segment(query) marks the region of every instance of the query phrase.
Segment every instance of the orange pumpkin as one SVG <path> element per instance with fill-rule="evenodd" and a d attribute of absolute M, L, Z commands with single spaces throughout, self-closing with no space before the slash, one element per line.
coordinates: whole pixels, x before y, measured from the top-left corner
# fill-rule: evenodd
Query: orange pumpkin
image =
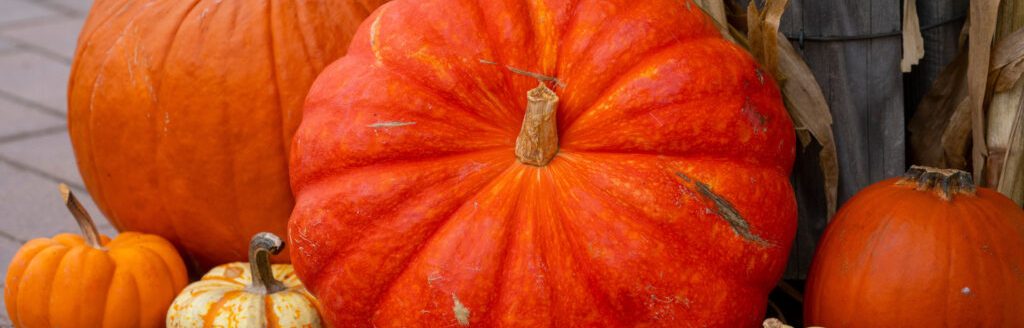
<path fill-rule="evenodd" d="M 678 327 L 682 325 L 713 327 L 754 327 L 763 320 L 768 296 L 784 269 L 796 225 L 796 205 L 788 177 L 794 155 L 795 134 L 772 78 L 744 51 L 725 39 L 695 3 L 683 0 L 527 1 L 517 0 L 420 0 L 388 2 L 368 18 L 354 39 L 349 54 L 325 70 L 312 87 L 292 149 L 291 176 L 297 202 L 289 225 L 293 264 L 301 280 L 321 302 L 325 319 L 336 327 Z"/>
<path fill-rule="evenodd" d="M 29 241 L 17 253 L 10 264 L 6 275 L 4 296 L 8 315 L 14 326 L 28 328 L 65 327 L 159 327 L 163 324 L 166 310 L 176 295 L 188 282 L 184 263 L 172 245 L 159 236 L 130 232 L 122 233 L 112 240 L 98 233 L 91 219 L 66 186 L 62 184 L 61 188 L 68 206 L 82 230 L 84 237 L 72 234 L 59 234 L 51 238 L 40 238 Z"/>
<path fill-rule="evenodd" d="M 248 237 L 263 230 L 283 235 L 293 201 L 288 184 L 287 155 L 292 135 L 301 118 L 301 105 L 311 83 L 322 68 L 345 53 L 350 37 L 364 17 L 384 0 L 263 1 L 219 0 L 162 0 L 154 1 L 110 0 L 96 1 L 82 31 L 73 66 L 69 90 L 69 129 L 82 178 L 98 205 L 118 229 L 158 234 L 172 241 L 203 269 L 227 262 L 246 260 Z"/>
<path fill-rule="evenodd" d="M 805 323 L 836 328 L 861 326 L 866 322 L 878 327 L 1024 327 L 1024 212 L 1008 198 L 990 189 L 974 187 L 969 173 L 953 170 L 942 170 L 915 166 L 902 178 L 889 179 L 869 186 L 847 202 L 830 225 L 821 240 L 808 279 L 805 296 Z"/>

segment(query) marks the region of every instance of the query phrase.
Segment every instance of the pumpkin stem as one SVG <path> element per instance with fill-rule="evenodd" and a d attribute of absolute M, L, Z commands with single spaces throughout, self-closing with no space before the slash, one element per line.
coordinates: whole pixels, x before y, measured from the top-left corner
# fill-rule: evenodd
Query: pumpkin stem
<path fill-rule="evenodd" d="M 262 232 L 253 236 L 250 243 L 249 254 L 249 258 L 252 281 L 251 285 L 247 288 L 249 292 L 265 295 L 272 294 L 286 289 L 283 283 L 275 279 L 270 261 L 270 255 L 275 255 L 281 252 L 284 247 L 284 242 L 280 237 L 268 232 Z"/>
<path fill-rule="evenodd" d="M 971 174 L 964 171 L 953 169 L 941 169 L 924 166 L 913 165 L 898 183 L 901 184 L 914 184 L 918 190 L 931 190 L 936 192 L 944 200 L 951 201 L 956 194 L 975 195 L 976 188 Z"/>
<path fill-rule="evenodd" d="M 59 188 L 66 206 L 74 217 L 81 230 L 86 243 L 90 246 L 97 249 L 104 249 L 101 240 L 100 235 L 91 217 L 74 195 L 66 184 L 60 182 Z"/>
<path fill-rule="evenodd" d="M 520 134 L 517 139 L 515 153 L 518 160 L 522 163 L 537 166 L 544 166 L 552 160 L 558 151 L 558 138 L 556 120 L 556 113 L 559 97 L 542 81 L 539 86 L 527 92 L 527 107 Z"/>

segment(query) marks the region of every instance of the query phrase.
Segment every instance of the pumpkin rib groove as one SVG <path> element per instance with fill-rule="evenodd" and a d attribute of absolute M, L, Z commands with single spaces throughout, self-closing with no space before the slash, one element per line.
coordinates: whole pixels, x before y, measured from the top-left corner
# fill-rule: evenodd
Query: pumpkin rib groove
<path fill-rule="evenodd" d="M 880 233 L 886 231 L 893 220 L 889 219 L 883 220 L 875 230 L 877 233 L 868 240 L 875 240 L 875 242 L 870 249 L 865 249 L 858 258 L 857 263 L 864 263 L 871 260 L 879 247 L 877 239 L 884 234 Z M 871 198 L 873 199 L 883 199 L 896 196 L 900 191 L 890 191 L 888 192 L 882 192 Z M 864 277 L 857 277 L 849 284 L 856 289 L 862 289 L 864 284 L 866 283 Z M 863 306 L 863 299 L 859 299 L 851 302 L 850 306 L 854 308 L 859 308 Z M 853 325 L 855 322 L 846 322 L 842 325 Z M 882 208 L 875 208 L 871 211 L 882 211 Z M 891 207 L 887 205 L 886 208 Z M 847 318 L 848 320 L 853 318 Z"/>
<path fill-rule="evenodd" d="M 486 117 L 474 110 L 474 106 L 465 103 L 449 92 L 444 92 L 430 85 L 429 81 L 425 81 L 413 77 L 403 72 L 403 68 L 390 65 L 386 61 L 382 61 L 381 64 L 373 68 L 395 77 L 392 81 L 396 81 L 407 87 L 412 87 L 420 91 L 433 97 L 433 100 L 439 100 L 451 108 L 476 118 L 479 123 L 503 132 L 513 133 L 507 124 L 500 124 L 494 121 L 498 118 L 490 118 Z M 518 133 L 518 131 L 513 132 Z"/>
<path fill-rule="evenodd" d="M 393 276 L 388 278 L 386 283 L 381 286 L 387 286 L 385 290 L 379 294 L 377 296 L 373 303 L 372 309 L 378 309 L 392 292 L 395 284 L 423 254 L 423 250 L 429 246 L 438 238 L 437 232 L 441 230 L 452 221 L 452 217 L 461 208 L 468 205 L 468 201 L 474 198 L 484 191 L 491 187 L 506 174 L 511 174 L 519 163 L 514 162 L 504 170 L 490 179 L 475 191 L 468 192 L 466 198 L 452 203 L 458 205 L 448 213 L 441 215 L 444 217 L 430 233 L 426 234 L 426 238 L 410 253 L 410 257 L 406 259 Z M 340 259 L 335 256 L 336 252 L 327 258 L 330 259 L 327 265 L 331 265 Z M 316 281 L 315 277 L 312 281 Z"/>
<path fill-rule="evenodd" d="M 287 108 L 284 103 L 284 96 L 280 87 L 282 83 L 280 74 L 278 73 L 277 52 L 273 26 L 275 6 L 273 0 L 267 0 L 266 21 L 266 28 L 269 52 L 269 71 L 271 75 L 270 80 L 274 81 L 272 90 L 278 107 L 274 112 L 278 115 L 277 122 L 274 126 L 279 129 L 278 133 L 281 137 L 279 146 L 283 154 L 280 158 L 285 160 L 285 166 L 287 166 L 287 156 L 288 144 L 291 140 L 287 136 L 287 130 L 285 127 L 288 121 L 284 118 L 287 116 L 284 112 Z"/>
<path fill-rule="evenodd" d="M 53 280 L 57 273 L 57 265 L 44 265 L 49 263 L 44 263 L 37 260 L 41 256 L 43 260 L 52 261 L 59 265 L 61 259 L 70 249 L 64 245 L 56 246 L 49 247 L 38 253 L 25 271 L 25 276 L 32 276 L 47 282 L 46 289 L 32 292 L 24 288 L 20 288 L 18 298 L 23 301 L 19 302 L 19 316 L 22 320 L 22 325 L 31 326 L 31 324 L 27 324 L 25 319 L 38 319 L 20 312 L 25 311 L 39 315 L 32 307 L 37 306 L 48 309 L 52 302 L 54 285 Z M 27 305 L 23 302 L 26 298 L 30 298 L 45 299 L 45 302 L 38 302 L 44 304 L 31 304 Z M 40 327 L 51 325 L 48 314 L 43 313 L 42 316 L 43 323 Z M 39 271 L 46 272 L 45 278 Z"/>
<path fill-rule="evenodd" d="M 139 247 L 146 250 L 160 258 L 163 265 L 168 268 L 168 272 L 179 274 L 176 276 L 172 275 L 172 279 L 174 283 L 173 290 L 178 291 L 182 290 L 188 283 L 187 271 L 184 270 L 185 267 L 183 262 L 178 257 L 178 261 L 174 261 L 174 257 L 167 256 L 163 254 L 176 254 L 176 250 L 170 245 L 166 244 L 144 243 L 139 244 Z M 173 267 L 180 267 L 180 270 Z"/>
<path fill-rule="evenodd" d="M 343 259 L 336 256 L 343 251 L 349 251 L 351 247 L 359 244 L 359 240 L 353 240 L 348 248 L 334 248 L 326 258 L 327 262 L 317 266 L 310 271 L 305 272 L 303 281 L 314 282 L 318 281 L 321 274 L 336 265 L 343 263 Z M 453 214 L 463 204 L 469 199 L 478 195 L 480 191 L 511 169 L 515 167 L 515 162 L 510 159 L 510 165 L 505 169 L 497 173 L 486 182 L 480 183 L 481 187 L 476 191 L 467 192 L 464 200 L 451 202 L 453 204 L 460 204 L 451 210 Z M 437 227 L 430 233 L 426 234 L 425 240 L 430 239 L 442 225 L 450 219 L 452 213 L 450 213 L 438 219 Z M 409 253 L 413 256 L 419 253 L 426 245 L 426 240 L 417 248 Z M 319 289 L 319 285 L 311 283 L 306 283 L 307 287 L 315 290 Z M 398 276 L 397 275 L 386 284 L 389 287 Z M 408 196 L 404 199 L 412 199 L 420 196 Z M 368 238 L 372 232 L 364 235 L 363 238 Z M 404 265 L 408 266 L 412 261 L 406 261 Z M 418 195 L 422 195 L 425 192 L 421 189 Z M 309 186 L 305 186 L 301 188 L 312 188 Z M 362 230 L 369 230 L 365 226 Z M 494 165 L 506 165 L 497 163 Z M 379 296 L 384 295 L 382 292 Z M 326 183 L 321 184 L 326 186 Z"/>
<path fill-rule="evenodd" d="M 101 291 L 98 295 L 92 295 L 97 298 L 89 304 L 94 308 L 90 309 L 94 311 L 98 308 L 102 309 L 101 306 L 106 304 L 106 300 L 110 297 L 106 292 L 113 283 L 113 273 L 116 269 L 116 264 L 104 250 L 99 252 L 94 252 L 94 255 L 104 257 L 109 267 L 107 272 L 110 273 L 102 278 L 104 278 L 97 286 L 91 286 L 92 290 Z M 105 316 L 105 311 L 96 311 L 98 314 L 98 320 L 91 322 L 85 322 L 91 324 L 102 323 Z"/>
<path fill-rule="evenodd" d="M 563 231 L 566 231 L 567 241 L 574 247 L 570 247 L 572 256 L 578 265 L 584 268 L 594 268 L 607 267 L 607 264 L 589 259 L 582 246 L 587 243 L 580 240 L 585 238 L 582 232 L 585 228 L 580 224 L 571 224 L 572 220 L 563 219 L 559 221 Z M 590 288 L 590 293 L 597 301 L 603 301 L 598 308 L 602 309 L 601 313 L 606 313 L 616 311 L 616 306 L 611 302 L 610 295 L 612 291 L 598 283 L 601 273 L 593 270 L 582 270 L 581 268 L 580 272 L 584 273 L 585 280 Z M 654 232 L 647 232 L 646 236 L 656 240 L 669 239 L 663 236 L 659 237 L 659 234 L 664 235 L 665 229 L 654 229 Z M 608 203 L 610 199 L 615 199 L 618 197 L 605 193 L 605 188 L 593 188 L 600 193 L 604 193 L 607 198 L 601 201 Z M 636 222 L 635 224 L 642 226 L 653 225 L 658 227 L 662 227 L 653 222 Z M 625 327 L 630 325 L 618 321 L 614 327 Z M 562 210 L 566 218 L 573 217 L 573 214 L 566 212 Z M 721 279 L 736 280 L 731 277 L 717 277 Z M 607 316 L 604 318 L 620 318 L 616 316 Z M 641 216 L 646 217 L 648 216 L 641 211 Z M 632 211 L 632 207 L 628 210 Z"/>
<path fill-rule="evenodd" d="M 582 280 L 589 289 L 591 295 L 597 302 L 594 306 L 596 310 L 604 317 L 614 321 L 614 327 L 624 327 L 623 322 L 616 316 L 611 314 L 614 308 L 607 292 L 600 287 L 599 278 L 593 270 L 586 270 L 594 266 L 587 266 L 593 262 L 588 260 L 583 250 L 579 245 L 584 245 L 585 243 L 579 241 L 580 232 L 574 233 L 565 233 L 565 238 L 567 243 L 577 245 L 577 247 L 568 247 L 570 250 L 570 258 L 578 268 L 578 272 L 582 273 L 584 277 Z M 557 222 L 561 231 L 570 232 L 575 230 L 567 224 L 569 220 L 563 219 Z M 564 208 L 556 208 L 565 218 L 574 217 Z"/>
<path fill-rule="evenodd" d="M 96 304 L 101 304 L 105 307 L 107 305 L 111 289 L 113 288 L 115 275 L 118 269 L 118 263 L 111 257 L 107 254 L 106 256 L 110 257 L 111 268 L 110 270 L 111 274 L 105 288 L 102 288 L 104 292 L 102 293 L 103 297 L 102 301 Z M 106 311 L 100 311 L 99 320 L 95 323 L 102 325 L 106 320 Z"/>
<path fill-rule="evenodd" d="M 681 48 L 689 46 L 689 43 L 693 43 L 707 41 L 719 41 L 719 37 L 715 36 L 705 36 L 701 37 L 696 37 L 677 42 L 667 42 L 656 47 L 653 47 L 639 57 L 642 59 L 625 66 L 629 67 L 622 70 L 598 92 L 591 103 L 581 108 L 574 117 L 567 117 L 565 127 L 560 127 L 558 131 L 570 131 L 578 120 L 608 98 L 615 89 L 616 86 L 622 85 L 635 80 L 639 78 L 636 70 L 641 68 L 657 59 L 659 54 L 676 50 L 675 48 Z M 712 93 L 709 89 L 707 94 L 697 94 L 692 97 L 696 100 L 705 100 Z M 650 106 L 648 112 L 678 104 L 664 104 L 666 105 Z M 719 88 L 714 91 L 721 91 Z"/>
<path fill-rule="evenodd" d="M 475 0 L 468 6 L 474 10 L 474 15 L 468 15 L 477 18 L 473 20 L 478 30 L 482 31 L 485 36 L 486 47 L 493 61 L 500 65 L 507 65 L 507 59 L 502 51 L 493 51 L 499 48 L 499 44 L 495 39 L 488 26 L 487 22 L 494 20 L 489 20 L 480 2 L 482 0 Z M 507 69 L 502 68 L 503 85 L 508 86 L 514 85 L 512 80 L 511 71 Z"/>
<path fill-rule="evenodd" d="M 429 261 L 425 256 L 437 256 L 427 252 L 435 248 L 443 237 L 443 232 L 452 227 L 471 225 L 477 218 L 473 216 L 456 217 L 463 209 L 475 205 L 478 199 L 482 203 L 488 201 L 487 195 L 492 195 L 497 190 L 506 193 L 521 191 L 521 184 L 503 185 L 499 183 L 505 174 L 523 174 L 523 168 L 517 167 L 518 163 L 513 163 L 475 192 L 471 193 L 464 201 L 457 202 L 458 206 L 445 218 L 445 222 L 436 229 L 415 251 L 411 252 L 412 256 L 406 261 L 404 266 L 394 278 L 385 285 L 386 289 L 372 307 L 377 310 L 374 315 L 389 309 L 388 304 L 395 296 L 396 287 L 405 278 L 410 277 L 417 272 L 409 271 L 422 263 Z M 511 233 L 515 211 L 511 210 L 505 212 L 503 219 L 496 219 L 497 224 L 504 227 L 504 235 L 498 238 L 502 239 L 505 246 L 509 245 L 508 240 L 514 235 Z M 486 325 L 493 311 L 492 304 L 497 301 L 493 296 L 486 307 L 474 309 L 471 318 L 479 318 L 474 320 L 475 324 Z M 433 287 L 428 280 L 428 286 L 443 293 L 460 295 L 460 288 L 465 286 L 454 285 L 443 288 Z M 498 265 L 503 267 L 509 251 L 507 247 L 496 247 L 498 251 L 490 255 L 502 258 Z M 490 280 L 499 288 L 502 277 L 500 268 L 494 271 Z"/>
<path fill-rule="evenodd" d="M 559 130 L 567 130 L 575 121 L 603 99 L 612 88 L 617 85 L 635 69 L 654 55 L 663 51 L 675 45 L 684 44 L 678 38 L 672 39 L 665 38 L 662 43 L 644 50 L 642 54 L 637 57 L 642 59 L 631 64 L 623 66 L 614 73 L 608 74 L 613 77 L 604 81 L 603 85 L 591 85 L 591 87 L 595 87 L 598 92 L 594 93 L 594 98 L 587 104 L 577 104 L 579 109 L 571 112 L 572 117 L 565 116 L 566 124 L 564 127 L 560 127 Z M 584 58 L 592 54 L 593 48 L 596 45 L 595 40 L 606 40 L 601 38 L 605 34 L 613 32 L 612 26 L 602 26 L 601 30 L 595 32 L 589 39 L 587 45 L 580 53 Z M 626 11 L 619 10 L 611 16 L 627 15 L 644 7 L 641 5 L 628 6 Z M 573 15 L 572 26 L 563 34 L 563 38 L 574 34 L 572 32 L 579 18 Z M 556 72 L 561 72 L 565 61 L 561 61 Z M 558 58 L 565 58 L 569 54 L 559 54 Z M 573 10 L 575 11 L 578 7 L 578 1 Z"/>
<path fill-rule="evenodd" d="M 505 275 L 510 252 L 509 249 L 520 226 L 514 219 L 516 210 L 509 210 L 505 218 L 507 224 L 513 225 L 506 230 L 503 237 L 502 248 L 498 267 L 495 271 L 495 280 L 493 292 L 485 308 L 487 309 L 486 316 L 481 320 L 480 324 L 493 324 L 497 321 L 495 307 L 501 299 L 495 295 L 502 295 L 503 286 L 500 282 Z M 518 209 L 522 197 L 516 197 L 515 202 L 509 206 L 513 208 Z M 522 186 L 518 185 L 514 187 L 521 192 Z"/>
<path fill-rule="evenodd" d="M 23 280 L 22 275 L 37 255 L 51 245 L 52 241 L 41 238 L 36 238 L 26 243 L 19 252 L 14 255 L 9 265 L 7 275 L 4 281 L 4 301 L 8 316 L 12 324 L 16 325 L 20 323 L 18 316 L 20 299 L 18 298 L 20 286 Z"/>
<path fill-rule="evenodd" d="M 416 87 L 420 90 L 424 90 L 447 103 L 453 104 L 452 108 L 480 119 L 481 123 L 486 124 L 503 131 L 509 128 L 509 124 L 498 124 L 503 122 L 494 122 L 502 117 L 489 118 L 473 109 L 480 107 L 481 104 L 466 103 L 467 99 L 462 99 L 458 93 L 451 90 L 443 90 L 433 86 L 432 82 L 404 73 L 411 68 L 406 63 L 402 63 L 402 58 L 396 59 L 374 50 L 368 53 L 354 52 L 350 53 L 353 57 L 363 59 L 365 66 L 385 71 L 398 79 L 403 85 Z M 425 36 L 443 39 L 445 34 L 428 24 L 429 31 L 424 31 Z M 503 98 L 505 103 L 492 104 L 497 108 L 514 111 L 513 113 L 522 114 Z M 390 13 L 394 11 L 380 10 L 378 20 L 383 19 L 385 13 Z M 520 117 L 522 115 L 507 115 L 511 118 Z M 487 52 L 493 53 L 494 49 L 486 49 Z M 388 5 L 381 8 L 388 9 Z M 380 56 L 379 61 L 376 55 Z M 396 79 L 391 79 L 393 83 Z"/>
<path fill-rule="evenodd" d="M 478 158 L 484 155 L 490 155 L 495 153 L 508 151 L 506 146 L 496 146 L 462 153 L 432 154 L 430 156 L 418 158 L 410 161 L 404 161 L 400 159 L 396 159 L 372 162 L 364 164 L 365 165 L 333 168 L 329 171 L 313 171 L 305 173 L 303 181 L 301 185 L 297 185 L 298 188 L 313 190 L 317 190 L 323 188 L 331 188 L 327 185 L 333 184 L 336 181 L 342 181 L 351 176 L 366 173 L 366 171 L 374 171 L 414 165 L 423 164 L 429 161 L 442 161 L 461 157 L 465 157 L 467 160 L 474 157 Z M 514 162 L 515 160 L 510 157 L 507 161 Z M 505 165 L 496 162 L 492 165 Z"/>
<path fill-rule="evenodd" d="M 621 216 L 640 225 L 651 225 L 659 227 L 663 227 L 663 223 L 656 221 L 648 215 L 648 213 L 639 209 L 636 204 L 632 204 L 623 200 L 619 197 L 611 193 L 610 188 L 594 188 L 599 194 L 605 196 L 601 201 L 607 203 L 612 203 L 620 205 L 620 208 L 632 215 L 628 216 Z M 675 239 L 679 239 L 679 235 L 667 230 L 660 229 L 655 232 L 656 239 L 663 239 L 668 240 Z M 586 171 L 588 170 L 585 165 L 576 165 L 576 170 Z M 564 174 L 562 179 L 555 179 L 555 181 L 563 180 L 568 182 L 568 178 L 572 175 Z M 570 218 L 575 215 L 563 211 L 564 218 Z M 582 185 L 582 179 L 573 179 L 575 185 Z M 566 219 L 559 220 L 564 224 Z M 568 229 L 564 231 L 570 231 L 573 229 Z M 571 188 L 567 188 L 563 190 L 568 190 Z"/>

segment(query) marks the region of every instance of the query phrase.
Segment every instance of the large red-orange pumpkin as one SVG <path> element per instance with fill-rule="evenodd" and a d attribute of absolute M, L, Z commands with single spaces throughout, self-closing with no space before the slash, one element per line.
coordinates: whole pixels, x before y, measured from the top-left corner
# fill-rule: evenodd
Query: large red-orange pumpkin
<path fill-rule="evenodd" d="M 289 224 L 293 263 L 300 277 L 323 304 L 326 319 L 338 327 L 441 327 L 445 326 L 518 327 L 754 327 L 762 320 L 767 296 L 783 270 L 795 228 L 795 200 L 788 178 L 794 154 L 794 132 L 774 83 L 749 55 L 724 39 L 696 5 L 688 1 L 619 1 L 422 0 L 390 2 L 371 14 L 354 38 L 348 55 L 326 69 L 312 88 L 292 147 L 291 174 L 297 204 Z"/>
<path fill-rule="evenodd" d="M 869 326 L 882 327 L 1024 327 L 1024 212 L 1008 198 L 991 189 L 974 187 L 969 174 L 961 171 L 913 167 L 905 177 L 886 180 L 868 187 L 847 202 L 823 235 L 809 274 L 805 296 L 805 323 L 833 328 Z"/>
<path fill-rule="evenodd" d="M 234 0 L 97 0 L 81 33 L 69 85 L 69 130 L 81 173 L 89 191 L 105 214 L 118 229 L 158 234 L 172 241 L 203 267 L 246 259 L 248 237 L 263 230 L 283 234 L 293 201 L 288 184 L 286 155 L 293 133 L 301 118 L 301 107 L 309 86 L 322 68 L 342 55 L 359 22 L 384 0 L 265 1 Z"/>

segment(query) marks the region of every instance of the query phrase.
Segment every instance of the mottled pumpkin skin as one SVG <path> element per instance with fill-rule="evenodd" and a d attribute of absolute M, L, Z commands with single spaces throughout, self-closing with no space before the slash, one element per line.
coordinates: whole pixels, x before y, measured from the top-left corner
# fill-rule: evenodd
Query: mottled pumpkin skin
<path fill-rule="evenodd" d="M 60 234 L 51 238 L 32 239 L 21 248 L 11 261 L 5 282 L 4 298 L 8 316 L 15 327 L 29 328 L 122 327 L 162 327 L 167 308 L 175 297 L 188 283 L 187 272 L 183 261 L 172 245 L 159 236 L 125 232 L 112 239 L 102 236 L 103 250 L 88 246 L 80 235 Z"/>
<path fill-rule="evenodd" d="M 203 276 L 201 280 L 191 284 L 182 291 L 168 309 L 166 327 L 171 328 L 216 328 L 283 327 L 297 327 L 318 328 L 323 325 L 318 312 L 317 302 L 302 285 L 291 265 L 279 264 L 272 266 L 274 278 L 282 282 L 287 289 L 268 295 L 259 294 L 246 289 L 253 282 L 249 263 L 235 262 L 216 267 Z"/>
<path fill-rule="evenodd" d="M 763 318 L 767 295 L 782 273 L 795 230 L 796 206 L 788 176 L 794 156 L 794 132 L 776 86 L 747 53 L 724 39 L 696 5 L 686 1 L 619 1 L 422 0 L 390 2 L 371 14 L 354 38 L 349 54 L 326 69 L 312 87 L 292 149 L 290 169 L 297 204 L 289 224 L 293 264 L 307 287 L 320 299 L 327 321 L 338 327 L 437 327 L 465 325 L 487 327 L 755 327 Z M 526 92 L 539 83 L 504 66 L 559 78 L 559 85 L 550 84 L 561 99 L 556 112 L 561 150 L 548 165 L 540 167 L 519 163 L 513 152 L 526 107 Z M 746 224 L 725 220 L 729 208 L 739 213 Z"/>
<path fill-rule="evenodd" d="M 1008 198 L 990 189 L 978 188 L 976 196 L 956 195 L 951 202 L 941 199 L 934 191 L 916 191 L 912 185 L 896 185 L 897 179 L 890 179 L 868 187 L 847 202 L 829 226 L 818 247 L 808 279 L 805 295 L 805 322 L 830 328 L 874 326 L 879 327 L 1024 327 L 1024 212 Z"/>
<path fill-rule="evenodd" d="M 287 154 L 293 132 L 300 121 L 302 102 L 315 76 L 328 64 L 343 55 L 352 35 L 363 18 L 383 0 L 268 1 L 264 0 L 158 0 L 154 1 L 100 0 L 95 3 L 82 31 L 70 78 L 68 123 L 78 165 L 88 190 L 110 221 L 119 229 L 164 235 L 204 268 L 228 262 L 245 260 L 248 237 L 261 230 L 284 234 L 293 202 L 288 183 Z"/>

